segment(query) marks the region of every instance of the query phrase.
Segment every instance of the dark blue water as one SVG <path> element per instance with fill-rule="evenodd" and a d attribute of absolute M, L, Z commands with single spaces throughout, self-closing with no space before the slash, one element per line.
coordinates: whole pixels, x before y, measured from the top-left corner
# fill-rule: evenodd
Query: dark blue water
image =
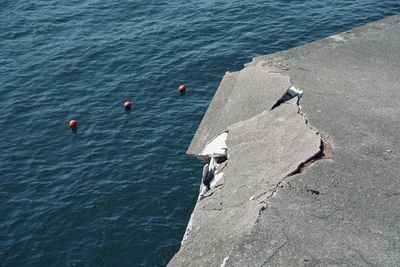
<path fill-rule="evenodd" d="M 400 11 L 400 1 L 349 0 L 327 1 L 252 0 L 190 1 L 122 0 L 68 0 L 0 0 L 0 266 L 164 266 L 178 249 L 189 217 L 196 201 L 201 173 L 201 162 L 184 154 L 225 70 L 239 70 L 255 56 L 289 48 L 369 22 Z M 70 119 L 78 120 L 78 132 L 74 135 L 67 126 Z M 188 91 L 185 97 L 177 95 L 177 86 L 187 84 Z M 125 100 L 133 101 L 133 111 L 125 112 L 122 105 Z"/>

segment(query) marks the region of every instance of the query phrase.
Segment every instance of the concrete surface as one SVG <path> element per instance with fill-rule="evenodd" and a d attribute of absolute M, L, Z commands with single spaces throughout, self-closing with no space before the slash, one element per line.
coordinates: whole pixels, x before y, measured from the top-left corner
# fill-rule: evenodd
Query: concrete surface
<path fill-rule="evenodd" d="M 256 58 L 241 71 L 225 76 L 187 152 L 196 155 L 220 132 L 228 130 L 228 158 L 220 185 L 209 191 L 197 204 L 180 250 L 170 262 L 168 266 L 400 266 L 400 173 L 399 154 L 400 129 L 400 15 L 392 17 L 294 49 Z M 294 99 L 270 111 L 271 107 L 291 84 L 305 92 L 298 107 Z"/>

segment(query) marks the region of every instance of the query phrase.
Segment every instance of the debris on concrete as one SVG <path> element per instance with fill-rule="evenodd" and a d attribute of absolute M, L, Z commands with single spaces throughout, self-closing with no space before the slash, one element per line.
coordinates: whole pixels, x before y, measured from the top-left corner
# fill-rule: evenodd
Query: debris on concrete
<path fill-rule="evenodd" d="M 208 143 L 200 154 L 200 156 L 206 156 L 210 157 L 217 156 L 222 155 L 220 156 L 226 155 L 227 148 L 226 143 L 228 132 L 223 132 L 216 137 L 209 143 Z"/>

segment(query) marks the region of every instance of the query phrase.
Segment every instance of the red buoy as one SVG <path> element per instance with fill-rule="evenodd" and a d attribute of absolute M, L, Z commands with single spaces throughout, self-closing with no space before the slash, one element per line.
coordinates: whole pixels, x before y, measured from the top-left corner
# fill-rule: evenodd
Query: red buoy
<path fill-rule="evenodd" d="M 126 110 L 130 110 L 132 105 L 133 104 L 129 101 L 126 101 L 124 104 L 125 111 Z"/>
<path fill-rule="evenodd" d="M 71 120 L 69 123 L 69 125 L 72 130 L 76 130 L 77 126 L 77 121 L 75 120 Z"/>
<path fill-rule="evenodd" d="M 185 94 L 186 90 L 186 87 L 184 85 L 180 85 L 179 88 L 180 95 L 181 93 L 182 95 Z"/>

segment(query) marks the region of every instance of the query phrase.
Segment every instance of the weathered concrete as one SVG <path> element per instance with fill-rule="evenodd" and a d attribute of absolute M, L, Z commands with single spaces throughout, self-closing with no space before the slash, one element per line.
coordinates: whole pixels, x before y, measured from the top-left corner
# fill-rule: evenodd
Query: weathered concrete
<path fill-rule="evenodd" d="M 213 138 L 226 129 L 232 124 L 252 117 L 271 107 L 285 91 L 290 85 L 289 77 L 280 74 L 270 73 L 263 67 L 248 67 L 239 72 L 227 74 L 222 81 L 220 86 L 198 130 L 188 150 L 188 154 L 198 155 L 207 143 Z"/>
<path fill-rule="evenodd" d="M 196 154 L 221 131 L 228 130 L 228 158 L 221 183 L 198 202 L 181 249 L 170 262 L 170 266 L 394 266 L 400 266 L 400 169 L 399 132 L 400 112 L 400 16 L 393 16 L 351 31 L 294 49 L 256 58 L 241 71 L 229 78 L 225 77 L 189 149 L 190 153 Z M 333 159 L 321 159 L 295 173 L 301 163 L 320 155 L 320 132 L 310 126 L 294 100 L 284 104 L 273 110 L 269 110 L 291 84 L 305 92 L 300 104 L 311 125 L 330 135 L 334 143 Z M 325 150 L 331 141 L 326 140 Z"/>

